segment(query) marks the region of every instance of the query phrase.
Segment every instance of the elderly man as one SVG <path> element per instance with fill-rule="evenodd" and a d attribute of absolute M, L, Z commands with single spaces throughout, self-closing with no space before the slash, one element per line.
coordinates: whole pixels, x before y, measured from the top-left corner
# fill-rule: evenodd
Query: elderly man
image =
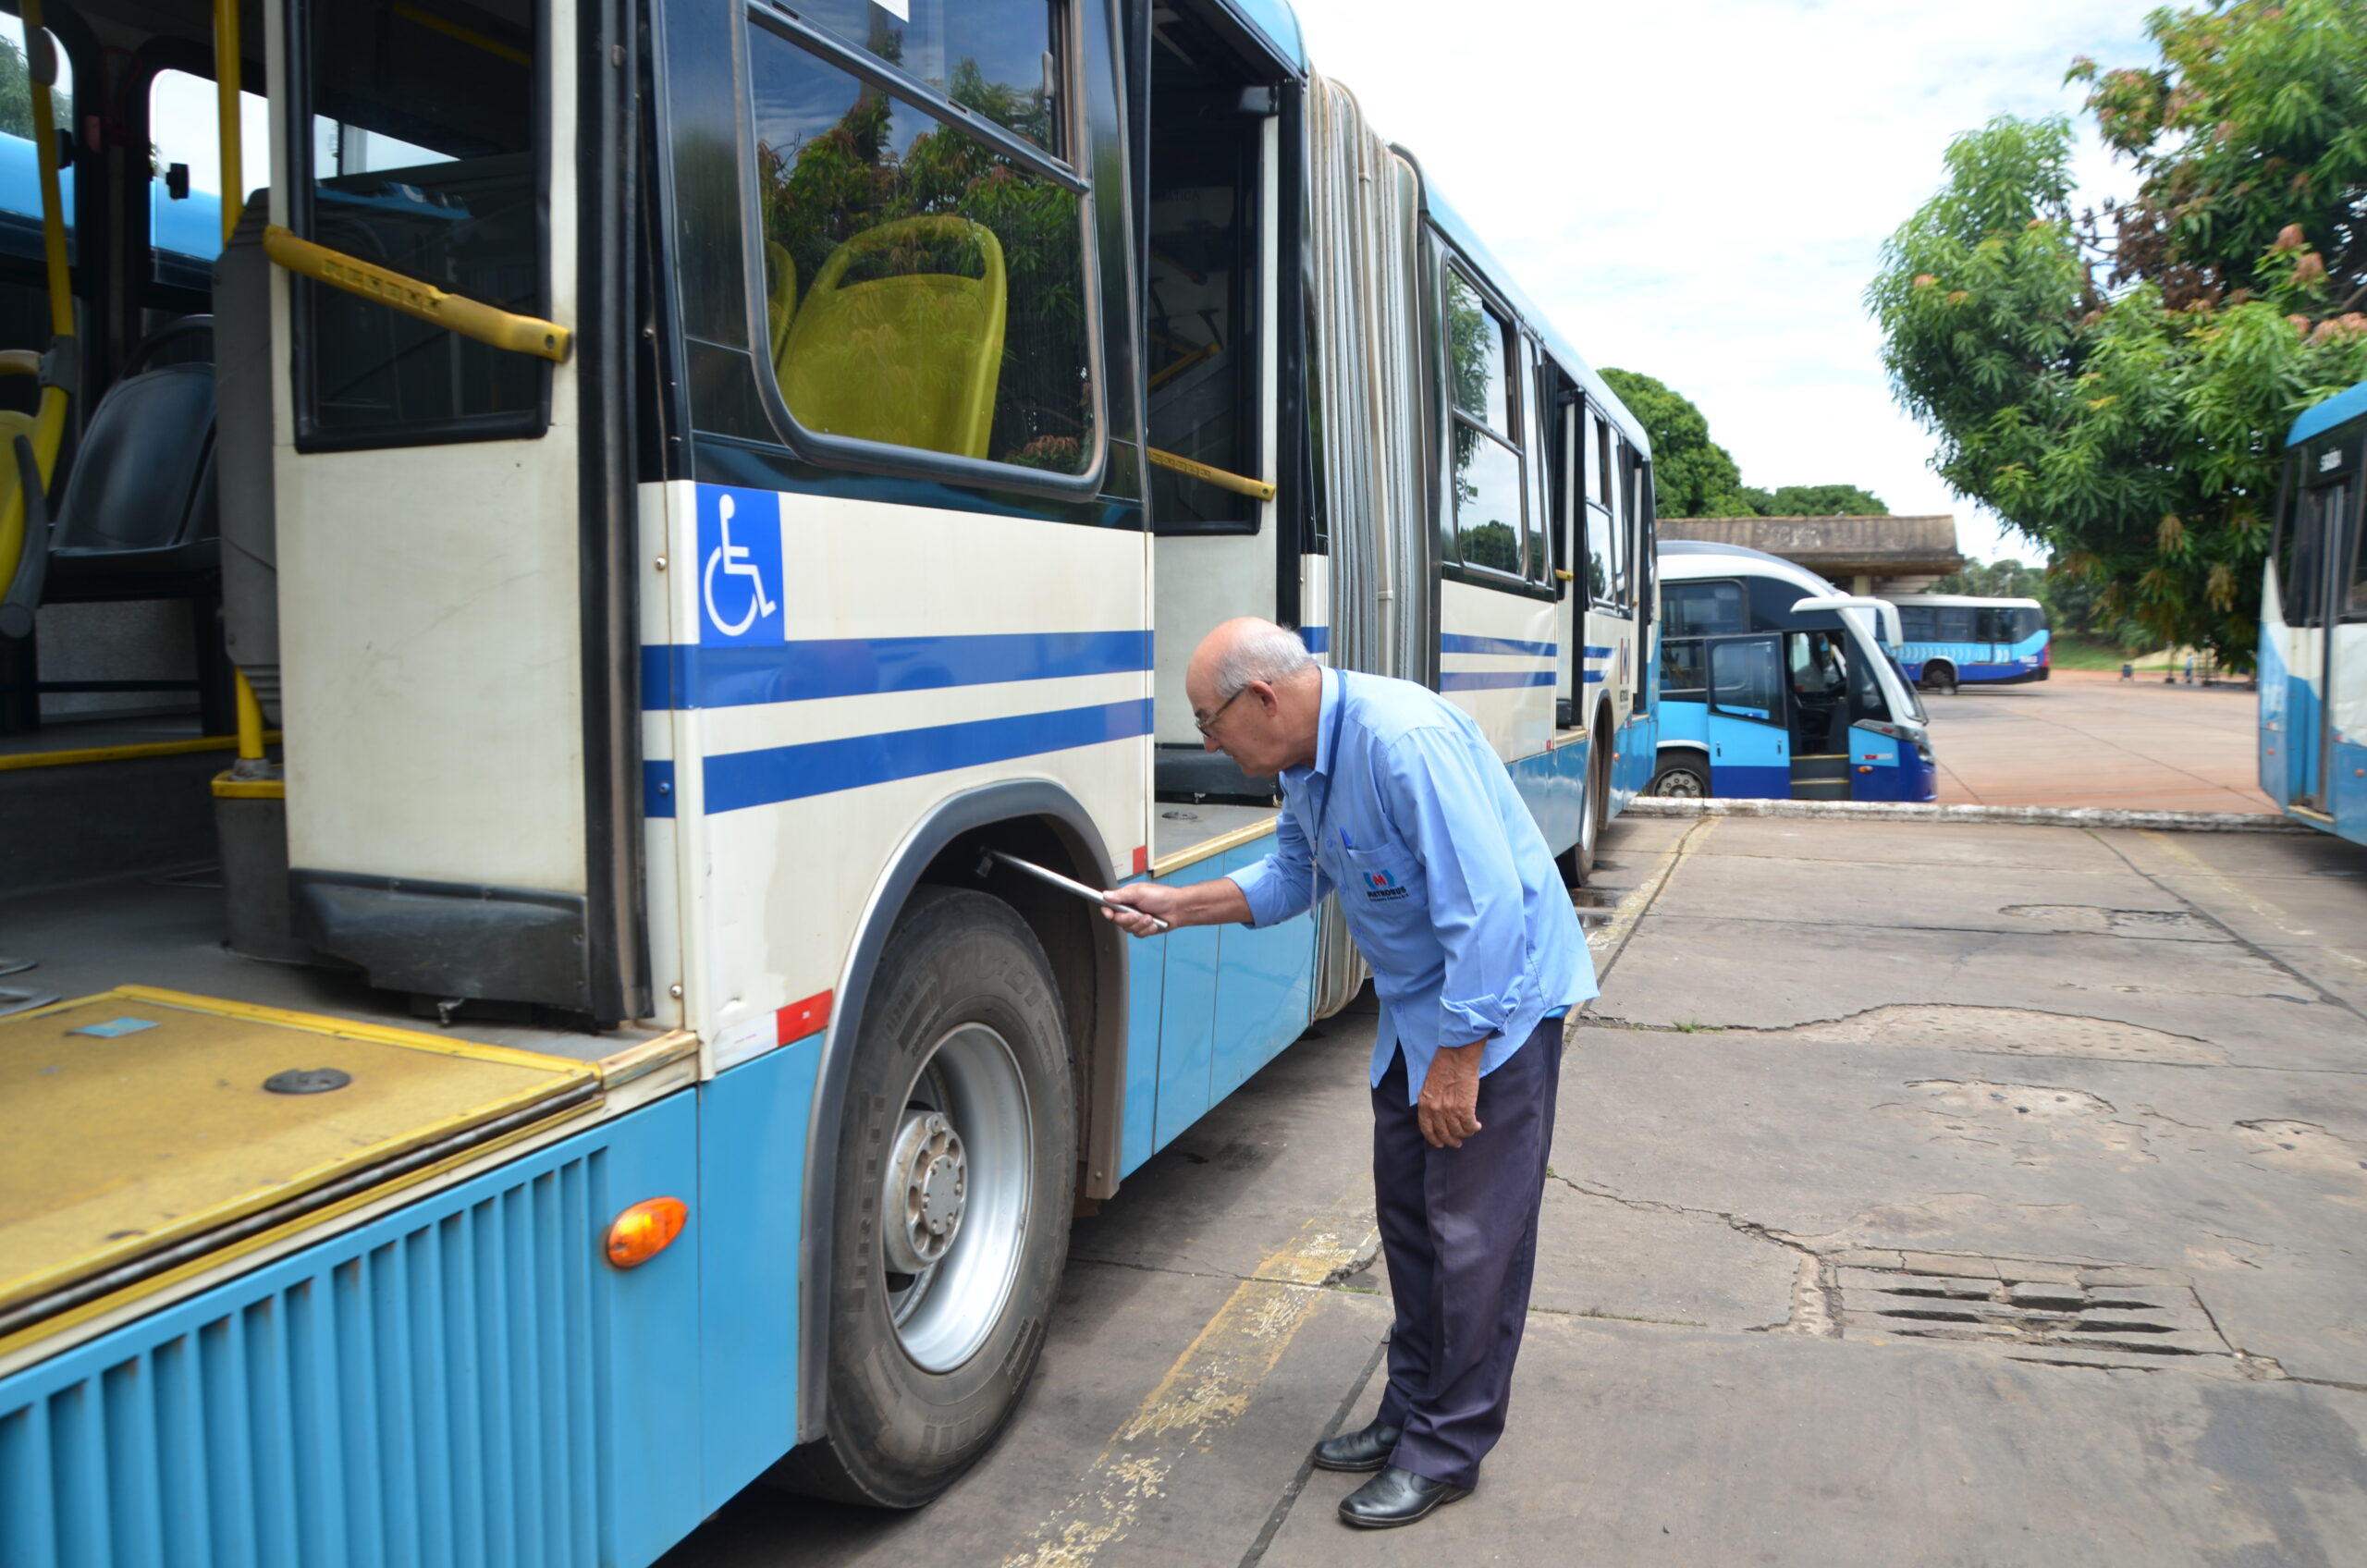
<path fill-rule="evenodd" d="M 1203 739 L 1254 776 L 1279 775 L 1285 802 L 1272 854 L 1233 876 L 1177 888 L 1135 883 L 1110 895 L 1140 912 L 1111 915 L 1137 937 L 1154 929 L 1145 914 L 1177 925 L 1233 922 L 1262 926 L 1297 915 L 1334 888 L 1382 1002 L 1371 1065 L 1377 1215 L 1395 1303 L 1387 1391 L 1370 1426 L 1317 1445 L 1314 1463 L 1328 1469 L 1379 1472 L 1340 1504 L 1346 1524 L 1373 1528 L 1411 1524 L 1476 1487 L 1480 1461 L 1502 1435 L 1529 1293 L 1565 1014 L 1597 991 L 1590 959 L 1548 848 L 1500 762 L 1472 719 L 1428 689 L 1402 680 L 1318 668 L 1293 631 L 1250 618 L 1222 624 L 1196 650 L 1185 684 Z"/>

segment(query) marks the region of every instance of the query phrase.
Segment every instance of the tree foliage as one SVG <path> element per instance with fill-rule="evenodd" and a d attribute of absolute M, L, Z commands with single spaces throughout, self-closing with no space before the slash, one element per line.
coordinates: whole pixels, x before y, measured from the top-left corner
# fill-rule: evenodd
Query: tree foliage
<path fill-rule="evenodd" d="M 2161 67 L 2107 71 L 2080 60 L 2070 76 L 2093 83 L 2088 104 L 2105 140 L 2135 165 L 2138 195 L 2098 214 L 2072 211 L 2069 120 L 2001 118 L 1951 143 L 1942 190 L 1891 238 L 1867 300 L 1885 334 L 1884 358 L 1898 398 L 1938 439 L 1934 468 L 1960 493 L 1987 504 L 2053 555 L 2053 569 L 2093 586 L 2100 623 L 2133 626 L 2161 642 L 2208 646 L 2237 668 L 2252 660 L 2260 574 L 2284 430 L 2300 410 L 2367 375 L 2367 317 L 2355 313 L 2367 264 L 2356 222 L 2367 196 L 2367 0 L 2248 1 L 2151 16 Z"/>
<path fill-rule="evenodd" d="M 0 37 L 0 132 L 30 140 L 33 134 L 30 73 L 24 50 L 13 41 Z M 53 121 L 58 128 L 70 129 L 73 124 L 71 96 L 61 89 L 53 90 Z"/>
<path fill-rule="evenodd" d="M 1739 469 L 1729 452 L 1711 438 L 1706 418 L 1696 405 L 1655 378 L 1625 370 L 1604 369 L 1600 375 L 1644 428 L 1651 445 L 1656 508 L 1662 517 L 1728 517 L 1755 515 L 1743 492 Z"/>
<path fill-rule="evenodd" d="M 1771 491 L 1745 485 L 1743 495 L 1758 515 L 1782 517 L 1875 516 L 1890 515 L 1886 505 L 1870 492 L 1854 484 L 1833 484 L 1782 486 Z"/>

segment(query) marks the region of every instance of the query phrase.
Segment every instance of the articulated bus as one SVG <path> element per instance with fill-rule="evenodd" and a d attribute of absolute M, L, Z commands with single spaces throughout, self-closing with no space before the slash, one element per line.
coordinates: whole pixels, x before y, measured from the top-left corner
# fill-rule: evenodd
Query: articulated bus
<path fill-rule="evenodd" d="M 1936 797 L 1936 771 L 1926 713 L 1891 651 L 1899 643 L 1895 609 L 1884 600 L 1842 595 L 1826 581 L 1786 560 L 1742 546 L 1668 540 L 1659 545 L 1662 619 L 1658 762 L 1650 792 L 1664 796 L 1923 802 Z"/>
<path fill-rule="evenodd" d="M 1955 692 L 1963 683 L 2008 684 L 2046 680 L 2052 672 L 2050 633 L 2043 606 L 2036 599 L 1937 594 L 1894 595 L 1888 601 L 1897 607 L 1903 645 L 1899 660 L 1908 678 L 1925 690 Z"/>
<path fill-rule="evenodd" d="M 994 852 L 1097 885 L 1219 876 L 1265 852 L 1275 788 L 1199 748 L 1182 674 L 1205 631 L 1244 612 L 1292 624 L 1331 666 L 1429 682 L 1483 726 L 1574 880 L 1658 754 L 1650 450 L 1641 428 L 1345 89 L 1314 72 L 1281 0 L 23 0 L 31 184 L 0 191 L 0 1562 L 648 1562 L 757 1478 L 878 1506 L 927 1502 L 994 1441 L 1046 1340 L 1073 1214 L 1120 1182 L 1363 984 L 1338 916 L 1134 940 Z"/>
<path fill-rule="evenodd" d="M 2318 403 L 2300 416 L 2288 432 L 2275 534 L 2263 577 L 2259 661 L 2259 776 L 2262 788 L 2291 817 L 2367 845 L 2367 486 L 2361 471 L 2367 455 L 2367 383 Z"/>

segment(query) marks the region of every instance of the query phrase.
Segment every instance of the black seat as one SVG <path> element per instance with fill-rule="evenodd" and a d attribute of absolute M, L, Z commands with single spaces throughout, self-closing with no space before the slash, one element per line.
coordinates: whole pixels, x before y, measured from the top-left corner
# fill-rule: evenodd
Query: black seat
<path fill-rule="evenodd" d="M 175 323 L 143 342 L 90 415 L 65 492 L 55 506 L 44 601 L 201 596 L 210 590 L 219 565 L 218 516 L 214 481 L 215 394 L 211 317 L 194 316 Z M 202 350 L 203 358 L 176 357 Z"/>

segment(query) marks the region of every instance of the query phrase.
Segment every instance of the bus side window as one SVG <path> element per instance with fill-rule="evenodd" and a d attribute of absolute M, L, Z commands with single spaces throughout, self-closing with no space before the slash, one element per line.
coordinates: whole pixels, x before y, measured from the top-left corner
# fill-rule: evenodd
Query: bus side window
<path fill-rule="evenodd" d="M 1609 506 L 1610 484 L 1608 427 L 1596 410 L 1587 410 L 1584 415 L 1586 434 L 1581 445 L 1586 473 L 1584 485 L 1587 559 L 1586 571 L 1589 599 L 1598 606 L 1608 608 L 1617 606 L 1613 592 L 1616 541 L 1613 538 L 1613 527 Z"/>
<path fill-rule="evenodd" d="M 1973 609 L 1968 606 L 1944 606 L 1936 609 L 1937 641 L 1963 643 L 1975 640 Z"/>
<path fill-rule="evenodd" d="M 1867 720 L 1888 721 L 1891 715 L 1875 671 L 1873 656 L 1859 644 L 1846 657 L 1851 721 Z"/>
<path fill-rule="evenodd" d="M 752 15 L 748 35 L 768 308 L 767 354 L 783 406 L 801 430 L 1074 476 L 1097 461 L 1098 396 L 1088 345 L 1084 202 L 1060 170 L 1050 8 L 1036 0 L 985 0 L 903 31 L 902 68 L 945 97 L 934 102 L 917 89 L 878 87 L 825 60 Z M 966 129 L 964 121 L 992 125 L 1012 140 L 998 142 Z M 960 21 L 959 38 L 937 36 Z"/>
<path fill-rule="evenodd" d="M 1720 711 L 1781 724 L 1784 708 L 1783 684 L 1775 639 L 1770 636 L 1713 642 L 1711 645 L 1711 668 L 1713 686 L 1713 705 Z"/>
<path fill-rule="evenodd" d="M 1671 639 L 1662 644 L 1662 696 L 1668 699 L 1702 701 L 1706 695 L 1707 674 L 1705 659 L 1706 643 L 1699 638 Z"/>
<path fill-rule="evenodd" d="M 1901 606 L 1900 613 L 1902 639 L 1910 643 L 1932 642 L 1935 636 L 1934 610 L 1928 606 Z"/>
<path fill-rule="evenodd" d="M 482 37 L 405 7 L 317 6 L 307 8 L 304 68 L 296 74 L 293 227 L 307 238 L 483 303 L 537 317 L 549 313 L 544 178 L 537 165 L 539 12 L 519 7 L 511 22 L 483 12 Z M 491 347 L 343 291 L 299 280 L 293 318 L 300 446 L 352 447 L 539 435 L 546 426 L 550 365 L 544 360 Z M 260 182 L 260 165 L 251 153 L 245 168 Z"/>
<path fill-rule="evenodd" d="M 1508 326 L 1457 268 L 1445 268 L 1445 300 L 1452 392 L 1452 500 L 1460 562 L 1518 579 L 1523 573 L 1523 457 L 1515 433 L 1520 429 L 1519 380 L 1506 369 L 1514 340 Z"/>
<path fill-rule="evenodd" d="M 2351 580 L 2342 604 L 2342 613 L 2345 619 L 2367 619 L 2367 509 L 2354 515 L 2351 548 Z"/>
<path fill-rule="evenodd" d="M 1670 582 L 1662 589 L 1662 610 L 1669 637 L 1734 634 L 1747 630 L 1741 584 L 1728 581 Z"/>

